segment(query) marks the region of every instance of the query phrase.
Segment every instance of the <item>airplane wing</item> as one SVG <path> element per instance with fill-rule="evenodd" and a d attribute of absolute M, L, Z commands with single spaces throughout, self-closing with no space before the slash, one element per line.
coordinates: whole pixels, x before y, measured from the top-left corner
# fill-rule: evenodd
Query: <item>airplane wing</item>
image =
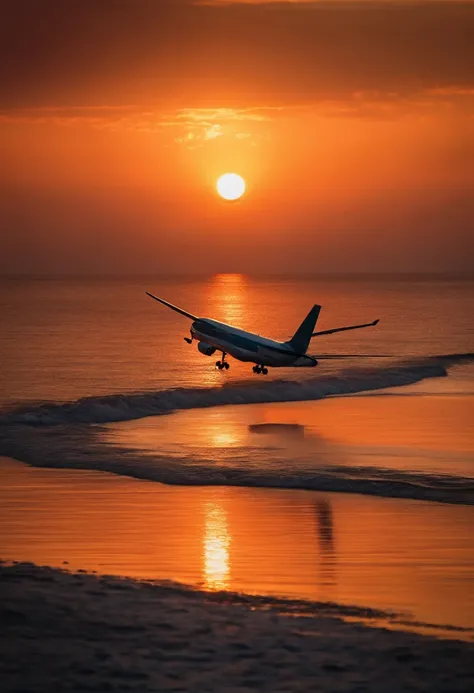
<path fill-rule="evenodd" d="M 168 307 L 174 311 L 183 315 L 194 321 L 198 319 L 197 317 L 168 302 L 150 293 L 151 292 L 146 292 L 146 294 L 155 300 L 159 302 Z"/>
<path fill-rule="evenodd" d="M 336 328 L 312 333 L 311 337 L 329 334 L 351 330 L 374 326 L 378 324 L 379 320 L 378 319 L 370 323 Z"/>

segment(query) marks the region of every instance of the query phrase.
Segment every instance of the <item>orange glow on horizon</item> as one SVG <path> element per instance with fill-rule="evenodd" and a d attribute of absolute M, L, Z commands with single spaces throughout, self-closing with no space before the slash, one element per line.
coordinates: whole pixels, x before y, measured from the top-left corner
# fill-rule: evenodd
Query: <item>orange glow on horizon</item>
<path fill-rule="evenodd" d="M 196 270 L 211 275 L 223 270 L 262 273 L 309 274 L 324 267 L 325 272 L 471 272 L 473 166 L 470 147 L 474 98 L 468 41 L 459 41 L 459 26 L 472 21 L 470 3 L 342 2 L 336 13 L 331 4 L 307 1 L 271 3 L 271 12 L 265 0 L 191 0 L 177 3 L 120 3 L 120 12 L 109 2 L 107 12 L 97 3 L 73 3 L 68 21 L 57 26 L 47 22 L 37 44 L 11 35 L 11 66 L 0 110 L 0 150 L 6 163 L 0 170 L 0 217 L 10 231 L 3 242 L 0 269 L 7 274 L 181 273 Z M 69 55 L 82 55 L 83 43 L 74 28 L 85 19 L 102 30 L 92 33 L 86 57 L 69 64 Z M 22 17 L 19 3 L 9 3 L 9 12 L 20 13 L 11 26 L 37 34 L 34 15 Z M 213 191 L 225 172 L 241 176 L 220 194 Z M 445 39 L 442 63 L 438 48 L 440 34 Z M 187 252 L 175 253 L 177 235 Z M 224 200 L 240 200 L 245 204 L 225 204 Z M 41 51 L 52 59 L 36 60 Z M 30 64 L 28 75 L 20 66 Z"/>

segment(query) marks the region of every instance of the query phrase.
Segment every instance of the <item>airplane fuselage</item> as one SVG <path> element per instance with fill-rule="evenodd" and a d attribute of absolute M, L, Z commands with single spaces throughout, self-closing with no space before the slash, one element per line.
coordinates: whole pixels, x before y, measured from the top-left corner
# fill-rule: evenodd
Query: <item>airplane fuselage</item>
<path fill-rule="evenodd" d="M 281 342 L 258 335 L 210 318 L 201 318 L 153 294 L 146 292 L 153 299 L 192 321 L 190 332 L 192 336 L 183 338 L 190 345 L 195 339 L 198 343 L 198 350 L 203 354 L 210 357 L 216 352 L 222 352 L 222 360 L 216 361 L 216 367 L 220 370 L 229 370 L 229 364 L 225 357 L 229 355 L 240 361 L 254 363 L 253 373 L 268 375 L 268 367 L 314 367 L 318 365 L 317 359 L 306 354 L 312 337 L 367 327 L 376 326 L 378 319 L 370 323 L 352 325 L 315 332 L 314 329 L 320 313 L 321 305 L 315 303 L 289 341 Z"/>
<path fill-rule="evenodd" d="M 204 318 L 195 320 L 192 324 L 191 331 L 193 339 L 198 340 L 201 344 L 208 345 L 217 351 L 221 351 L 232 356 L 237 360 L 275 367 L 313 367 L 318 364 L 315 358 L 297 353 L 289 344 L 269 339 L 212 319 Z"/>

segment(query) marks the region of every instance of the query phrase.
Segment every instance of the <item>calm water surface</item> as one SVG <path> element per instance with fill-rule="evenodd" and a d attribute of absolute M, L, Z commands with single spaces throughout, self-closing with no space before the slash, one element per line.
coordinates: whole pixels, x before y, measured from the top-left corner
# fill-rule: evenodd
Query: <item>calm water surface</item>
<path fill-rule="evenodd" d="M 69 400 L 87 396 L 179 387 L 220 385 L 223 381 L 253 376 L 250 365 L 232 361 L 230 371 L 223 373 L 213 369 L 215 359 L 203 356 L 181 339 L 189 333 L 189 321 L 145 296 L 146 289 L 200 316 L 208 316 L 278 339 L 290 337 L 314 303 L 321 303 L 323 308 L 317 329 L 381 319 L 376 328 L 318 338 L 313 341 L 311 353 L 361 353 L 430 356 L 428 355 L 474 352 L 474 282 L 399 282 L 304 280 L 259 280 L 237 275 L 218 275 L 208 279 L 182 280 L 175 279 L 63 280 L 2 280 L 0 294 L 2 374 L 0 393 L 3 402 L 34 400 Z M 267 379 L 312 377 L 342 369 L 341 363 L 327 362 L 315 369 L 271 370 Z M 361 365 L 357 360 L 343 367 Z"/>
<path fill-rule="evenodd" d="M 221 487 L 174 487 L 95 472 L 33 469 L 4 459 L 0 463 L 3 482 L 0 491 L 0 520 L 4 531 L 1 554 L 9 559 L 28 560 L 43 564 L 79 569 L 144 578 L 171 579 L 212 589 L 226 589 L 376 607 L 401 613 L 410 621 L 472 628 L 468 633 L 452 632 L 451 636 L 474 638 L 474 554 L 472 550 L 473 508 L 345 494 Z"/>

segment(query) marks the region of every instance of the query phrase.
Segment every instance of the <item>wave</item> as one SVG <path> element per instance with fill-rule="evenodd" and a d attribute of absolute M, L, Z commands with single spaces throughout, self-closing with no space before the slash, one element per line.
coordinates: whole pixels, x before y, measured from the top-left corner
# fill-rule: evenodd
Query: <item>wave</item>
<path fill-rule="evenodd" d="M 170 456 L 159 451 L 152 453 L 122 448 L 108 441 L 101 426 L 77 425 L 42 427 L 11 425 L 0 430 L 0 454 L 19 460 L 36 467 L 98 471 L 171 485 L 222 486 L 293 489 L 332 492 L 340 492 L 468 505 L 474 505 L 474 479 L 462 476 L 388 469 L 374 466 L 321 463 L 316 459 L 309 465 L 289 466 L 274 459 L 270 464 L 256 464 L 252 448 L 242 449 L 234 460 L 223 460 L 218 452 L 209 451 L 209 457 L 196 462 L 192 456 Z"/>
<path fill-rule="evenodd" d="M 314 377 L 301 381 L 278 380 L 270 381 L 247 381 L 210 388 L 183 388 L 145 393 L 120 394 L 86 398 L 67 403 L 42 403 L 14 409 L 0 415 L 0 454 L 40 467 L 93 470 L 173 485 L 224 485 L 358 493 L 380 496 L 434 501 L 447 503 L 474 504 L 474 482 L 472 478 L 450 475 L 397 471 L 376 467 L 316 463 L 301 468 L 280 464 L 275 460 L 269 465 L 257 465 L 251 448 L 242 449 L 234 463 L 212 458 L 213 453 L 209 450 L 209 458 L 198 462 L 184 455 L 179 457 L 122 448 L 110 442 L 101 425 L 155 415 L 163 415 L 179 410 L 229 405 L 312 400 L 412 384 L 428 378 L 447 376 L 449 366 L 474 360 L 474 354 L 454 354 L 401 362 L 384 367 L 352 368 L 330 376 Z"/>
<path fill-rule="evenodd" d="M 330 396 L 339 396 L 412 384 L 430 378 L 446 376 L 449 366 L 474 360 L 474 353 L 423 357 L 386 366 L 376 366 L 347 369 L 335 375 L 314 377 L 299 381 L 286 380 L 244 381 L 207 388 L 177 388 L 152 392 L 112 394 L 82 398 L 76 401 L 60 403 L 49 402 L 17 407 L 0 415 L 0 425 L 23 424 L 38 426 L 51 426 L 65 424 L 104 424 L 166 414 L 181 410 L 229 405 L 315 400 Z"/>

